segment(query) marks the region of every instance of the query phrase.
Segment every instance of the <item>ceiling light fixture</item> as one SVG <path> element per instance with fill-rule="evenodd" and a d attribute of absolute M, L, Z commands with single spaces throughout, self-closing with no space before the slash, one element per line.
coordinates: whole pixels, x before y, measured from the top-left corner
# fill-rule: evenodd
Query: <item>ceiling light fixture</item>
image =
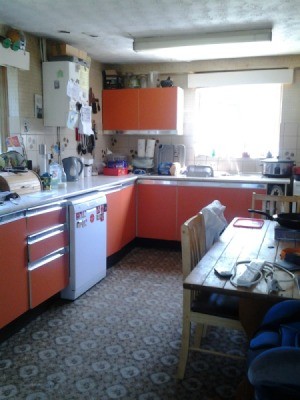
<path fill-rule="evenodd" d="M 133 50 L 137 52 L 159 49 L 176 48 L 194 46 L 219 45 L 226 44 L 247 43 L 270 42 L 272 39 L 272 29 L 258 29 L 256 30 L 230 31 L 226 32 L 196 34 L 186 35 L 164 36 L 151 37 L 139 38 L 135 38 L 133 44 Z"/>

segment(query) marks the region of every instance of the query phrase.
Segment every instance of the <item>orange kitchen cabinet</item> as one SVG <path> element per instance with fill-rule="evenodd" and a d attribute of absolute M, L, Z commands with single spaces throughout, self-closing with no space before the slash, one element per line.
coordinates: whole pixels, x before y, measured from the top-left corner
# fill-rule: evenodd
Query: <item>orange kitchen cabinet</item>
<path fill-rule="evenodd" d="M 0 306 L 0 329 L 28 310 L 29 306 L 28 279 L 26 252 L 26 219 L 22 217 L 12 222 L 5 222 L 0 224 Z"/>
<path fill-rule="evenodd" d="M 136 185 L 132 184 L 106 193 L 107 203 L 107 256 L 110 256 L 120 250 L 129 243 L 136 237 Z"/>
<path fill-rule="evenodd" d="M 43 261 L 35 268 L 29 268 L 29 277 L 30 299 L 30 308 L 34 308 L 54 295 L 59 292 L 67 286 L 69 282 L 69 269 L 68 254 L 62 251 Z"/>
<path fill-rule="evenodd" d="M 183 117 L 183 92 L 181 88 L 175 87 L 168 88 L 153 88 L 141 89 L 139 92 L 139 129 L 144 130 L 176 130 L 182 125 Z"/>
<path fill-rule="evenodd" d="M 102 95 L 103 125 L 103 130 L 175 130 L 179 133 L 182 133 L 183 125 L 183 89 L 175 87 L 169 88 L 154 88 L 132 89 L 103 90 Z"/>
<path fill-rule="evenodd" d="M 67 219 L 67 207 L 63 206 L 59 203 L 51 205 L 47 205 L 30 209 L 26 212 L 27 220 L 27 231 L 28 235 L 34 234 L 41 231 L 48 229 L 56 225 L 66 223 Z"/>
<path fill-rule="evenodd" d="M 69 237 L 67 218 L 67 210 L 66 201 L 56 202 L 37 207 L 26 210 L 27 234 L 27 250 L 28 266 L 29 288 L 29 304 L 30 308 L 34 308 L 46 300 L 58 293 L 68 285 L 69 281 L 69 255 L 68 251 Z"/>
<path fill-rule="evenodd" d="M 266 194 L 267 190 L 263 188 L 262 189 L 256 188 L 242 188 L 231 186 L 228 182 L 227 187 L 207 186 L 178 186 L 178 208 L 177 217 L 178 221 L 177 240 L 180 240 L 181 234 L 180 232 L 181 226 L 187 219 L 196 214 L 204 207 L 215 200 L 219 200 L 226 208 L 224 214 L 228 223 L 235 217 L 250 217 L 250 213 L 248 212 L 248 208 L 251 208 L 252 196 L 252 192 Z"/>
<path fill-rule="evenodd" d="M 177 224 L 177 220 L 176 216 L 177 212 L 177 184 L 173 181 L 154 181 L 156 182 L 144 180 L 146 181 L 139 181 L 137 186 L 138 194 L 137 199 L 138 203 L 137 224 L 137 236 L 141 238 L 146 238 L 168 240 L 176 240 Z"/>
<path fill-rule="evenodd" d="M 103 130 L 132 130 L 137 129 L 138 125 L 138 116 L 139 104 L 138 106 L 139 91 L 136 89 L 124 89 L 120 90 L 103 90 L 102 95 L 102 107 L 103 113 L 102 117 L 103 121 Z"/>

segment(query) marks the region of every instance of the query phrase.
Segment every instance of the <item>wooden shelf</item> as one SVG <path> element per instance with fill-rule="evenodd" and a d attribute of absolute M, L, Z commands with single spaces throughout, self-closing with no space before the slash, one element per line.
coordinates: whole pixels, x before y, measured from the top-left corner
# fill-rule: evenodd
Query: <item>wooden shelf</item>
<path fill-rule="evenodd" d="M 14 67 L 25 70 L 29 70 L 30 68 L 30 53 L 23 50 L 14 51 L 9 48 L 4 48 L 1 44 L 0 47 L 0 64 L 3 66 Z"/>

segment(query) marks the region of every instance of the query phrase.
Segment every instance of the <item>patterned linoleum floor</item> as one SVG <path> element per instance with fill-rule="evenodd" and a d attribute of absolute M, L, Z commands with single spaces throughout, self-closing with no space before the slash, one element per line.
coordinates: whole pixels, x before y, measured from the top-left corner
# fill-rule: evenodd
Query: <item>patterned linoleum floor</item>
<path fill-rule="evenodd" d="M 208 400 L 234 399 L 236 388 L 242 378 L 245 366 L 243 362 L 196 353 L 192 353 L 189 358 L 185 378 L 180 384 L 175 380 L 181 336 L 182 286 L 181 265 L 181 255 L 179 251 L 144 248 L 137 247 L 113 267 L 108 269 L 107 277 L 74 302 L 58 301 L 42 314 L 8 339 L 0 344 L 0 399 L 29 400 L 79 399 L 100 400 L 120 399 L 141 400 L 181 400 L 190 399 Z M 246 348 L 246 339 L 241 332 L 210 328 L 203 343 L 208 347 L 227 348 L 236 353 L 243 354 Z"/>

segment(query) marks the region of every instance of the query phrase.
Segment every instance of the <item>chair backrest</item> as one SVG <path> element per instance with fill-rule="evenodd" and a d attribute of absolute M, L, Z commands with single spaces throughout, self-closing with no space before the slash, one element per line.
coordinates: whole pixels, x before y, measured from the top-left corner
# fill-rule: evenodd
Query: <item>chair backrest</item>
<path fill-rule="evenodd" d="M 270 195 L 258 194 L 253 191 L 252 198 L 252 204 L 251 209 L 261 210 L 267 212 L 272 215 L 277 213 L 300 212 L 300 196 L 282 196 Z"/>
<path fill-rule="evenodd" d="M 186 277 L 197 264 L 206 252 L 206 245 L 205 224 L 204 217 L 202 213 L 200 213 L 192 217 L 182 224 L 181 231 L 182 258 L 183 274 L 184 280 Z"/>

